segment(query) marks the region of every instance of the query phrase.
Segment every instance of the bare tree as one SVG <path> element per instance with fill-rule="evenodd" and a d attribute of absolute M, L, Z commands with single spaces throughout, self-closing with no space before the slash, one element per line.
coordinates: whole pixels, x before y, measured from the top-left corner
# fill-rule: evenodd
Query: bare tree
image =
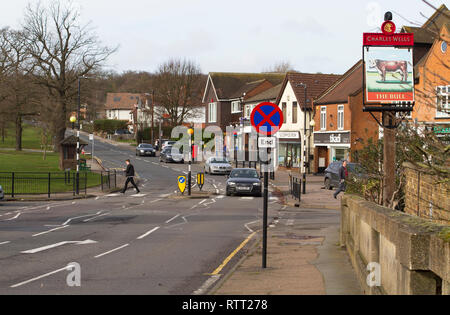
<path fill-rule="evenodd" d="M 156 114 L 160 116 L 166 113 L 172 126 L 176 126 L 182 124 L 195 107 L 201 104 L 202 77 L 200 69 L 194 62 L 185 60 L 184 61 L 172 59 L 160 65 L 158 70 L 153 80 L 153 87 L 155 95 L 155 101 L 160 107 L 162 112 Z"/>
<path fill-rule="evenodd" d="M 25 12 L 24 31 L 28 51 L 34 60 L 35 66 L 33 73 L 36 82 L 46 88 L 50 96 L 56 100 L 56 107 L 52 109 L 56 115 L 53 126 L 55 138 L 55 149 L 59 151 L 59 143 L 64 139 L 69 111 L 74 107 L 77 92 L 76 85 L 78 78 L 89 74 L 99 69 L 111 54 L 116 50 L 101 45 L 90 24 L 80 25 L 80 13 L 71 3 L 67 4 L 60 0 L 51 3 L 48 7 L 44 7 L 40 2 L 33 6 L 29 4 Z"/>
<path fill-rule="evenodd" d="M 292 65 L 289 61 L 284 60 L 276 63 L 272 66 L 263 71 L 263 72 L 270 73 L 285 73 L 291 71 L 295 71 L 293 66 Z"/>
<path fill-rule="evenodd" d="M 1 34 L 3 47 L 7 49 L 4 50 L 4 57 L 7 61 L 8 67 L 3 71 L 2 82 L 2 97 L 1 101 L 3 109 L 0 110 L 0 114 L 5 117 L 14 122 L 15 126 L 16 141 L 15 142 L 17 151 L 22 150 L 23 119 L 32 116 L 40 114 L 34 107 L 36 98 L 39 94 L 38 87 L 32 81 L 29 74 L 32 70 L 32 66 L 30 62 L 30 55 L 27 53 L 26 44 L 21 32 L 12 30 L 4 30 Z"/>

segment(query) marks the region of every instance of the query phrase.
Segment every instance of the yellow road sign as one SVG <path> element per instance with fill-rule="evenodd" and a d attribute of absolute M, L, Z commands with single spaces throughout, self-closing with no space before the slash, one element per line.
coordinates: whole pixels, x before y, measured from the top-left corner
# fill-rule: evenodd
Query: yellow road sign
<path fill-rule="evenodd" d="M 183 194 L 186 188 L 186 176 L 179 176 L 177 180 L 178 184 L 178 187 L 181 193 Z"/>
<path fill-rule="evenodd" d="M 197 176 L 197 185 L 198 185 L 200 190 L 201 190 L 203 185 L 204 185 L 204 173 L 198 173 Z"/>

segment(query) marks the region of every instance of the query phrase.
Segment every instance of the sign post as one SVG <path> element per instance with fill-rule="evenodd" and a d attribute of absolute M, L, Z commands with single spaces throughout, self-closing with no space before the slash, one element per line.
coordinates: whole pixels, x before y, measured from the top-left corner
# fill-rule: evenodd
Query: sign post
<path fill-rule="evenodd" d="M 396 112 L 412 112 L 415 100 L 414 87 L 413 49 L 414 43 L 414 33 L 395 33 L 396 27 L 392 20 L 392 14 L 388 11 L 385 15 L 385 21 L 381 27 L 382 33 L 363 33 L 363 58 L 364 70 L 363 83 L 364 87 L 363 96 L 363 111 L 369 112 L 372 116 L 383 129 L 383 174 L 395 174 L 396 149 L 395 140 L 395 130 L 397 126 L 396 117 Z M 383 204 L 388 207 L 396 188 L 395 176 L 384 176 L 383 183 Z M 371 112 L 381 112 L 381 122 Z"/>
<path fill-rule="evenodd" d="M 267 236 L 268 214 L 268 180 L 271 148 L 276 148 L 276 138 L 272 137 L 281 127 L 283 123 L 283 116 L 282 112 L 277 105 L 269 102 L 263 102 L 254 108 L 251 114 L 251 124 L 259 134 L 263 136 L 258 138 L 258 148 L 267 148 L 267 153 L 264 170 L 263 210 L 263 233 L 262 256 L 262 268 L 267 268 Z"/>
<path fill-rule="evenodd" d="M 181 193 L 184 194 L 184 192 L 186 188 L 186 176 L 179 176 L 177 179 L 178 187 Z"/>

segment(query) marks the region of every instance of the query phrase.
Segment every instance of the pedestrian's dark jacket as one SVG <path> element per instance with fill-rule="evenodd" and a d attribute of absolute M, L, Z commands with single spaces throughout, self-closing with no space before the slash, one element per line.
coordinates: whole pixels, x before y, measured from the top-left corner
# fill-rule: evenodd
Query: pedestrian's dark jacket
<path fill-rule="evenodd" d="M 128 164 L 125 172 L 126 177 L 133 177 L 135 175 L 134 168 L 132 164 Z"/>
<path fill-rule="evenodd" d="M 346 179 L 347 171 L 345 167 L 343 166 L 341 166 L 339 170 L 339 178 L 341 181 Z"/>

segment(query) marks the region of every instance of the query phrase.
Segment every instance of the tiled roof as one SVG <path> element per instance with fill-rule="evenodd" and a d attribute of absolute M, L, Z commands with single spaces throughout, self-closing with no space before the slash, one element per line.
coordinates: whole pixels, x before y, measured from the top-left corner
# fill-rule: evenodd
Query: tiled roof
<path fill-rule="evenodd" d="M 301 83 L 306 84 L 307 88 L 307 98 L 308 102 L 306 107 L 310 109 L 313 100 L 315 99 L 341 77 L 341 75 L 331 74 L 324 74 L 318 73 L 314 74 L 306 73 L 292 72 L 287 73 L 282 85 L 280 92 L 275 103 L 279 104 L 281 97 L 286 86 L 288 81 L 289 81 L 294 91 L 298 103 L 303 109 L 305 105 L 304 102 L 304 95 L 305 91 Z"/>
<path fill-rule="evenodd" d="M 144 97 L 142 94 L 132 93 L 107 93 L 107 96 L 105 105 L 105 109 L 121 109 L 132 110 L 139 101 L 142 101 Z"/>
<path fill-rule="evenodd" d="M 362 60 L 360 60 L 345 73 L 342 77 L 326 90 L 315 100 L 314 105 L 321 105 L 330 104 L 347 103 L 348 101 L 348 96 L 353 94 L 358 91 L 362 89 L 363 85 L 363 73 Z"/>
<path fill-rule="evenodd" d="M 220 99 L 232 99 L 241 97 L 243 92 L 247 90 L 255 88 L 265 80 L 269 81 L 273 85 L 277 85 L 281 83 L 285 75 L 284 73 L 237 73 L 215 72 L 211 72 L 210 75 L 218 97 Z"/>
<path fill-rule="evenodd" d="M 282 85 L 281 83 L 256 95 L 252 97 L 245 100 L 248 103 L 263 101 L 276 100 L 281 89 Z"/>

